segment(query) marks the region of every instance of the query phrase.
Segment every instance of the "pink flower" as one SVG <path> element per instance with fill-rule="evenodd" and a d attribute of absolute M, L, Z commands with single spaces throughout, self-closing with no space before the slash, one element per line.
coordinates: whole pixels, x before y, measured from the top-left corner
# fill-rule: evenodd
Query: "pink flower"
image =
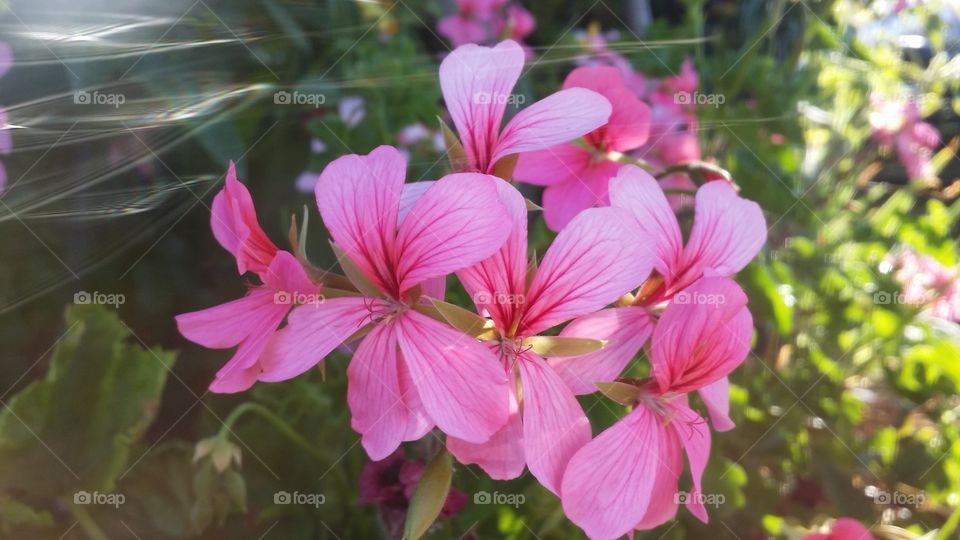
<path fill-rule="evenodd" d="M 545 330 L 609 304 L 646 278 L 653 263 L 650 251 L 627 213 L 615 208 L 590 209 L 577 216 L 556 238 L 527 285 L 527 213 L 522 196 L 506 182 L 500 182 L 499 189 L 512 217 L 513 232 L 497 255 L 457 274 L 480 312 L 491 317 L 496 336 L 488 343 L 498 354 L 503 373 L 509 377 L 510 417 L 506 424 L 488 442 L 477 444 L 450 436 L 447 441 L 448 448 L 462 463 L 477 463 L 495 480 L 519 477 L 526 465 L 534 476 L 549 490 L 559 494 L 561 475 L 570 456 L 590 439 L 590 425 L 574 395 L 550 366 L 534 349 L 531 339 Z"/>
<path fill-rule="evenodd" d="M 477 21 L 461 12 L 457 14 L 444 17 L 438 23 L 437 30 L 440 35 L 448 39 L 455 48 L 466 44 L 482 42 L 486 40 L 487 32 L 483 24 Z"/>
<path fill-rule="evenodd" d="M 637 386 L 634 410 L 583 447 L 571 459 L 562 479 L 561 496 L 565 514 L 594 540 L 617 538 L 635 529 L 650 529 L 673 518 L 681 501 L 701 521 L 707 522 L 700 483 L 710 453 L 710 431 L 702 417 L 688 406 L 686 393 L 719 382 L 742 362 L 749 350 L 752 322 L 745 295 L 732 280 L 722 277 L 707 277 L 688 288 L 691 295 L 723 299 L 716 303 L 673 303 L 666 308 L 654 333 L 650 354 L 653 379 Z M 678 499 L 678 479 L 683 470 L 684 452 L 690 465 L 693 487 L 686 501 Z"/>
<path fill-rule="evenodd" d="M 677 219 L 658 183 L 649 174 L 634 166 L 624 166 L 610 184 L 611 205 L 630 211 L 645 236 L 655 240 L 656 272 L 640 290 L 632 305 L 601 310 L 575 320 L 561 332 L 561 336 L 582 337 L 610 340 L 608 347 L 581 357 L 552 359 L 551 364 L 577 394 L 593 393 L 596 389 L 592 382 L 614 380 L 640 350 L 656 326 L 650 310 L 663 302 L 686 303 L 698 301 L 689 287 L 706 275 L 731 276 L 744 267 L 756 254 L 766 240 L 766 226 L 761 209 L 756 203 L 739 197 L 730 185 L 721 181 L 708 182 L 697 191 L 693 226 L 685 246 Z M 715 428 L 722 431 L 734 427 L 726 414 L 728 407 L 727 382 L 721 379 L 715 385 L 701 390 L 701 396 L 709 406 Z"/>
<path fill-rule="evenodd" d="M 7 124 L 7 113 L 5 108 L 0 105 L 0 155 L 8 155 L 12 149 L 12 140 L 11 131 Z M 11 47 L 6 42 L 0 42 L 0 77 L 6 74 L 13 65 L 13 55 Z M 2 162 L 0 162 L 0 194 L 6 189 L 7 179 L 7 175 L 6 170 Z"/>
<path fill-rule="evenodd" d="M 839 518 L 834 523 L 829 533 L 812 533 L 804 536 L 802 540 L 874 540 L 874 538 L 866 527 L 863 526 L 860 522 L 850 518 Z"/>
<path fill-rule="evenodd" d="M 544 218 L 551 230 L 561 230 L 577 213 L 589 207 L 609 205 L 607 184 L 622 166 L 611 157 L 611 153 L 630 152 L 647 142 L 650 124 L 650 109 L 625 84 L 622 74 L 615 68 L 607 66 L 578 67 L 568 75 L 564 83 L 564 89 L 584 88 L 598 92 L 610 102 L 612 109 L 608 123 L 583 136 L 583 144 L 567 143 L 537 151 L 521 154 L 514 175 L 519 181 L 546 186 L 543 196 Z"/>
<path fill-rule="evenodd" d="M 515 41 L 507 40 L 492 48 L 469 44 L 459 47 L 444 59 L 440 67 L 440 80 L 443 96 L 465 151 L 467 162 L 460 167 L 463 171 L 492 174 L 498 160 L 515 154 L 547 148 L 579 137 L 603 125 L 611 114 L 610 104 L 603 96 L 584 88 L 570 88 L 559 91 L 521 110 L 501 128 L 507 103 L 511 100 L 511 91 L 519 78 L 524 62 L 524 51 Z"/>
<path fill-rule="evenodd" d="M 518 4 L 512 4 L 506 8 L 505 17 L 500 24 L 496 25 L 500 27 L 495 33 L 505 38 L 512 39 L 518 42 L 522 40 L 535 30 L 536 22 L 534 16 L 527 10 Z"/>
<path fill-rule="evenodd" d="M 902 288 L 902 303 L 919 307 L 926 307 L 930 315 L 947 320 L 960 321 L 960 270 L 947 268 L 934 258 L 920 254 L 908 248 L 887 256 L 883 262 L 887 269 L 893 269 L 893 278 Z M 889 294 L 884 291 L 878 294 Z"/>
<path fill-rule="evenodd" d="M 352 335 L 365 334 L 349 365 L 347 401 L 352 412 L 352 428 L 362 434 L 362 444 L 374 461 L 385 458 L 404 441 L 419 439 L 435 425 L 448 434 L 476 443 L 484 442 L 505 423 L 508 415 L 507 380 L 491 351 L 476 340 L 415 310 L 420 294 L 437 294 L 431 282 L 489 257 L 500 248 L 509 233 L 509 217 L 498 197 L 496 178 L 478 174 L 452 174 L 434 183 L 404 191 L 406 161 L 394 147 L 382 146 L 365 156 L 348 155 L 331 162 L 322 173 L 316 187 L 317 202 L 326 228 L 351 265 L 369 282 L 359 294 L 343 294 L 314 306 L 296 307 L 267 349 L 264 380 L 281 381 L 306 372 Z"/>
<path fill-rule="evenodd" d="M 234 165 L 231 161 L 227 174 L 225 188 L 215 197 L 212 209 L 211 226 L 217 241 L 237 258 L 238 271 L 242 274 L 250 271 L 258 274 L 262 284 L 251 288 L 243 298 L 204 310 L 176 316 L 178 329 L 184 337 L 203 346 L 216 349 L 237 347 L 236 353 L 218 373 L 210 387 L 210 391 L 230 393 L 248 389 L 263 373 L 262 356 L 270 339 L 294 304 L 296 299 L 305 297 L 318 298 L 319 287 L 312 283 L 295 257 L 287 252 L 281 251 L 268 239 L 258 223 L 250 195 L 244 185 L 237 180 Z"/>
<path fill-rule="evenodd" d="M 940 133 L 934 126 L 922 120 L 916 101 L 904 103 L 873 95 L 871 99 L 873 108 L 869 116 L 873 138 L 881 146 L 894 148 L 910 179 L 928 178 L 934 176 L 931 162 L 934 150 L 940 144 Z"/>

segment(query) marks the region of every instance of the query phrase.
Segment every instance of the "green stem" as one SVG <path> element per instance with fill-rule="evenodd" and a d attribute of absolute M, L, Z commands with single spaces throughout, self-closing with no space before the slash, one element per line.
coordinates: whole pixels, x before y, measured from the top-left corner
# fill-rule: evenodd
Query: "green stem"
<path fill-rule="evenodd" d="M 953 511 L 953 512 L 938 534 L 937 540 L 948 540 L 956 529 L 959 524 L 960 526 L 960 506 Z"/>
<path fill-rule="evenodd" d="M 64 502 L 79 524 L 81 528 L 91 540 L 109 540 L 109 537 L 103 531 L 88 512 L 84 506 L 75 504 L 71 502 Z"/>
<path fill-rule="evenodd" d="M 224 437 L 234 424 L 242 415 L 248 412 L 255 413 L 262 417 L 270 423 L 281 433 L 293 442 L 305 450 L 313 457 L 324 462 L 327 458 L 321 453 L 284 420 L 266 407 L 257 403 L 252 402 L 248 402 L 238 406 L 229 414 L 222 427 L 219 436 Z"/>

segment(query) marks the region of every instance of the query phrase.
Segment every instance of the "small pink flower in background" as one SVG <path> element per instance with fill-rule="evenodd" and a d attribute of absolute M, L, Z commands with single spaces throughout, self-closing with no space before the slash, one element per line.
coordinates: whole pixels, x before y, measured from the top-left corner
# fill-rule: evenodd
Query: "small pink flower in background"
<path fill-rule="evenodd" d="M 561 90 L 521 110 L 501 128 L 506 107 L 513 97 L 511 92 L 520 76 L 524 61 L 524 51 L 515 41 L 507 40 L 492 48 L 469 44 L 459 47 L 444 59 L 440 67 L 440 80 L 443 96 L 468 160 L 460 167 L 463 171 L 493 174 L 495 166 L 499 160 L 512 155 L 546 148 L 575 139 L 604 125 L 611 114 L 611 105 L 601 94 L 582 88 L 570 88 Z"/>
<path fill-rule="evenodd" d="M 339 117 L 346 126 L 351 129 L 359 125 L 366 116 L 365 101 L 361 96 L 347 96 L 340 100 L 337 107 Z"/>
<path fill-rule="evenodd" d="M 420 438 L 435 425 L 448 434 L 476 443 L 484 442 L 506 422 L 508 413 L 507 380 L 493 353 L 476 340 L 414 310 L 421 294 L 438 294 L 430 282 L 488 258 L 500 248 L 509 233 L 509 217 L 497 194 L 497 178 L 478 174 L 452 174 L 436 182 L 405 189 L 406 161 L 396 149 L 383 145 L 366 156 L 348 155 L 331 162 L 323 171 L 315 189 L 320 214 L 334 242 L 372 288 L 360 294 L 329 299 L 317 305 L 296 307 L 289 316 L 287 326 L 275 335 L 265 355 L 268 360 L 262 380 L 283 381 L 307 371 L 358 331 L 367 331 L 348 365 L 348 397 L 353 429 L 362 434 L 362 444 L 372 459 L 381 460 L 397 449 L 401 442 Z"/>
<path fill-rule="evenodd" d="M 834 523 L 829 533 L 811 533 L 804 536 L 802 540 L 874 540 L 874 538 L 866 527 L 858 521 L 851 518 L 839 518 Z"/>
<path fill-rule="evenodd" d="M 666 302 L 686 303 L 699 301 L 689 287 L 706 276 L 731 276 L 743 268 L 756 254 L 766 240 L 766 225 L 761 209 L 756 203 L 739 197 L 728 183 L 719 181 L 709 182 L 697 190 L 693 227 L 685 245 L 677 218 L 656 180 L 637 166 L 624 166 L 610 184 L 611 206 L 628 210 L 643 232 L 643 236 L 654 240 L 656 274 L 641 288 L 632 305 L 604 309 L 576 319 L 561 332 L 560 336 L 583 337 L 608 340 L 610 344 L 605 348 L 581 357 L 551 359 L 551 364 L 575 393 L 585 394 L 597 391 L 593 382 L 614 380 L 642 348 L 660 322 L 656 322 L 651 310 Z M 723 431 L 734 427 L 726 414 L 729 407 L 727 383 L 724 379 L 701 391 L 701 396 L 709 406 L 715 429 Z"/>
<path fill-rule="evenodd" d="M 909 179 L 930 178 L 934 176 L 931 161 L 934 150 L 940 145 L 940 133 L 934 126 L 922 120 L 919 108 L 915 100 L 901 101 L 872 96 L 871 101 L 873 108 L 869 115 L 873 138 L 881 146 L 895 149 L 899 160 L 906 170 Z"/>
<path fill-rule="evenodd" d="M 441 18 L 437 27 L 439 34 L 448 39 L 455 48 L 467 44 L 490 44 L 502 39 L 512 39 L 519 42 L 533 32 L 536 24 L 533 15 L 517 3 L 506 4 L 508 0 L 457 0 L 458 13 Z M 528 52 L 528 57 L 533 55 Z"/>
<path fill-rule="evenodd" d="M 580 31 L 576 34 L 578 40 L 585 50 L 583 54 L 578 55 L 575 59 L 575 63 L 579 66 L 594 66 L 607 65 L 617 68 L 621 73 L 627 86 L 641 98 L 645 96 L 647 83 L 643 75 L 635 71 L 627 58 L 609 48 L 608 42 L 619 39 L 619 33 L 614 30 L 601 34 L 599 25 L 591 24 L 586 31 Z"/>
<path fill-rule="evenodd" d="M 513 175 L 519 181 L 546 187 L 543 196 L 544 217 L 548 227 L 555 231 L 562 229 L 573 217 L 586 208 L 609 204 L 607 184 L 621 166 L 610 153 L 624 153 L 637 149 L 648 140 L 651 110 L 625 84 L 622 74 L 615 68 L 606 66 L 578 67 L 567 76 L 563 89 L 583 88 L 597 92 L 610 102 L 612 111 L 606 124 L 583 136 L 582 143 L 567 143 L 537 151 L 521 154 Z"/>
<path fill-rule="evenodd" d="M 881 270 L 893 271 L 893 278 L 902 288 L 902 303 L 925 308 L 930 315 L 938 318 L 960 322 L 960 268 L 949 269 L 932 257 L 919 254 L 914 249 L 899 249 L 885 258 Z"/>
<path fill-rule="evenodd" d="M 664 311 L 654 332 L 651 349 L 652 379 L 637 387 L 636 405 L 633 411 L 580 449 L 572 458 L 563 476 L 561 497 L 565 514 L 594 540 L 615 539 L 635 529 L 647 530 L 673 518 L 681 502 L 701 521 L 707 522 L 700 482 L 710 453 L 710 431 L 704 419 L 688 406 L 686 393 L 710 387 L 721 381 L 743 361 L 749 351 L 752 323 L 745 295 L 733 281 L 724 277 L 705 277 L 686 289 L 691 297 L 705 300 L 687 303 L 672 302 Z M 693 487 L 686 499 L 678 497 L 678 480 L 683 470 L 684 452 L 690 465 Z"/>
<path fill-rule="evenodd" d="M 237 347 L 236 353 L 218 373 L 209 389 L 214 392 L 229 393 L 247 390 L 263 373 L 262 357 L 269 341 L 293 306 L 296 298 L 319 298 L 319 287 L 312 283 L 295 257 L 286 251 L 280 251 L 266 236 L 258 222 L 252 200 L 245 186 L 237 180 L 234 165 L 231 161 L 227 175 L 225 188 L 216 196 L 212 207 L 211 224 L 215 237 L 222 246 L 235 256 L 239 274 L 252 272 L 258 275 L 262 284 L 251 288 L 243 298 L 204 310 L 176 316 L 178 329 L 184 337 L 203 346 L 216 349 Z"/>
<path fill-rule="evenodd" d="M 381 461 L 369 462 L 365 464 L 358 477 L 359 489 L 359 503 L 366 505 L 378 505 L 384 524 L 391 533 L 390 538 L 401 536 L 407 511 L 414 491 L 425 467 L 424 462 L 407 459 L 399 449 Z M 440 514 L 440 520 L 454 516 L 466 505 L 467 497 L 462 491 L 451 487 Z"/>
<path fill-rule="evenodd" d="M 12 150 L 12 133 L 7 120 L 7 113 L 4 107 L 0 106 L 0 155 L 8 155 Z M 0 41 L 0 77 L 6 74 L 13 65 L 13 55 L 12 48 L 5 42 Z M 6 189 L 7 181 L 7 175 L 6 170 L 2 162 L 0 162 L 0 194 Z"/>
<path fill-rule="evenodd" d="M 493 479 L 510 479 L 519 476 L 526 467 L 550 491 L 559 494 L 561 477 L 569 457 L 590 440 L 590 425 L 574 395 L 550 366 L 525 340 L 575 317 L 592 312 L 614 301 L 646 278 L 653 264 L 652 254 L 629 215 L 625 211 L 614 208 L 589 209 L 581 213 L 557 236 L 527 285 L 527 210 L 522 196 L 509 184 L 501 182 L 498 189 L 509 210 L 514 228 L 506 243 L 496 255 L 468 269 L 458 272 L 458 276 L 481 314 L 491 317 L 497 336 L 489 345 L 498 353 L 501 370 L 512 381 L 504 391 L 510 393 L 510 419 L 489 441 L 479 444 L 448 437 L 448 449 L 460 462 L 479 464 Z"/>

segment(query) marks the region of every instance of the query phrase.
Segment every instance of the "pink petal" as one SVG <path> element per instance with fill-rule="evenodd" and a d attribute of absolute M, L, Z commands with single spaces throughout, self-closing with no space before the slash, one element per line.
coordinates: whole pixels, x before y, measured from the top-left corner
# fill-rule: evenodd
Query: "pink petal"
<path fill-rule="evenodd" d="M 640 406 L 580 449 L 570 461 L 562 480 L 561 497 L 565 514 L 594 540 L 613 540 L 629 532 L 643 519 L 655 496 L 663 496 L 652 492 L 664 460 L 667 464 L 675 460 L 670 456 L 660 456 L 661 449 L 666 447 L 663 439 L 669 435 L 661 423 L 661 418 L 646 407 Z"/>
<path fill-rule="evenodd" d="M 519 477 L 525 467 L 526 461 L 524 453 L 523 426 L 520 415 L 517 399 L 515 385 L 508 385 L 509 397 L 509 416 L 505 425 L 501 428 L 486 442 L 475 444 L 452 437 L 447 437 L 447 447 L 457 460 L 464 464 L 478 464 L 493 480 L 509 480 Z"/>
<path fill-rule="evenodd" d="M 400 360 L 398 367 L 400 386 L 404 401 L 410 414 L 408 414 L 406 430 L 403 440 L 408 441 L 419 440 L 435 427 L 426 412 L 414 385 L 407 363 L 403 360 L 402 353 L 398 352 Z"/>
<path fill-rule="evenodd" d="M 689 511 L 702 522 L 706 523 L 708 519 L 703 503 L 701 480 L 710 454 L 711 438 L 709 427 L 704 419 L 691 409 L 681 404 L 670 404 L 670 424 L 684 448 L 690 468 L 693 486 L 689 494 L 689 499 L 686 503 Z"/>
<path fill-rule="evenodd" d="M 641 349 L 652 332 L 653 324 L 646 310 L 640 307 L 620 307 L 600 310 L 574 320 L 561 331 L 560 336 L 609 340 L 608 344 L 598 351 L 578 357 L 564 357 L 548 359 L 550 364 L 573 392 L 579 395 L 590 394 L 597 391 L 594 382 L 612 381 L 618 377 Z"/>
<path fill-rule="evenodd" d="M 586 137 L 589 142 L 599 149 L 624 152 L 635 149 L 643 145 L 649 137 L 651 112 L 649 107 L 638 98 L 635 92 L 627 88 L 621 70 L 610 66 L 585 66 L 573 70 L 564 81 L 563 88 L 585 88 L 600 93 L 611 103 L 612 111 L 608 123 Z"/>
<path fill-rule="evenodd" d="M 526 289 L 527 253 L 527 224 L 528 220 L 526 203 L 522 195 L 508 182 L 497 181 L 496 185 L 500 200 L 506 208 L 511 226 L 510 234 L 500 249 L 490 257 L 475 265 L 458 272 L 458 277 L 480 313 L 488 312 L 499 329 L 508 328 L 514 319 L 514 315 L 521 307 Z"/>
<path fill-rule="evenodd" d="M 650 487 L 650 491 L 653 495 L 644 515 L 634 528 L 638 530 L 647 530 L 652 529 L 674 518 L 677 512 L 679 499 L 676 495 L 678 491 L 678 479 L 684 468 L 682 444 L 676 434 L 668 431 L 661 441 L 661 447 L 659 451 L 659 466 L 656 473 L 656 479 Z"/>
<path fill-rule="evenodd" d="M 406 170 L 406 160 L 396 149 L 388 146 L 380 146 L 367 155 L 347 155 L 332 161 L 322 172 L 315 189 L 320 214 L 331 236 L 337 244 L 372 283 L 385 293 L 395 294 L 397 285 L 389 264 L 397 227 L 399 208 Z"/>
<path fill-rule="evenodd" d="M 616 300 L 625 293 L 639 286 L 648 276 L 654 260 L 647 243 L 641 239 L 634 219 L 623 209 L 606 207 L 589 209 L 582 212 L 558 235 L 544 257 L 528 291 L 526 300 L 527 310 L 520 327 L 522 335 L 535 335 L 541 331 L 573 318 L 595 311 Z"/>
<path fill-rule="evenodd" d="M 571 88 L 559 91 L 523 109 L 512 118 L 504 128 L 494 150 L 491 163 L 496 163 L 500 158 L 513 154 L 544 149 L 579 138 L 605 124 L 611 113 L 610 103 L 601 94 L 581 88 Z"/>
<path fill-rule="evenodd" d="M 740 270 L 755 256 L 766 240 L 767 228 L 761 209 L 755 202 L 739 197 L 728 183 L 714 180 L 699 188 L 696 195 L 694 224 L 683 256 L 685 264 L 702 268 L 711 268 L 722 275 L 729 276 Z"/>
<path fill-rule="evenodd" d="M 253 290 L 243 298 L 204 310 L 180 315 L 176 318 L 178 329 L 183 336 L 194 342 L 210 348 L 227 348 L 240 345 L 234 355 L 218 372 L 209 390 L 219 393 L 231 393 L 246 390 L 254 383 L 261 370 L 257 364 L 271 337 L 276 331 L 291 306 L 275 303 L 275 292 L 265 287 L 260 287 Z"/>
<path fill-rule="evenodd" d="M 857 520 L 850 518 L 839 518 L 833 523 L 830 534 L 826 537 L 830 540 L 874 540 L 874 538 L 867 528 Z M 803 540 L 808 540 L 811 536 L 806 536 Z"/>
<path fill-rule="evenodd" d="M 378 461 L 386 457 L 399 447 L 407 430 L 409 412 L 405 403 L 399 380 L 397 340 L 392 324 L 377 325 L 361 342 L 349 364 L 347 371 L 348 382 L 347 401 L 351 411 L 351 427 L 362 435 L 362 444 L 372 460 Z"/>
<path fill-rule="evenodd" d="M 258 222 L 253 202 L 248 189 L 237 179 L 234 163 L 230 161 L 224 188 L 215 196 L 211 209 L 211 226 L 214 236 L 222 246 L 235 256 L 240 274 L 251 271 L 261 274 L 266 270 L 278 249 L 267 237 Z"/>
<path fill-rule="evenodd" d="M 506 375 L 493 352 L 472 338 L 410 309 L 397 322 L 398 340 L 403 356 L 426 412 L 434 423 L 447 434 L 474 443 L 484 442 L 505 424 L 509 413 Z"/>
<path fill-rule="evenodd" d="M 563 381 L 543 359 L 529 352 L 523 355 L 517 362 L 522 381 L 523 395 L 523 442 L 527 465 L 532 473 L 544 486 L 555 494 L 559 494 L 563 473 L 571 457 L 592 438 L 589 422 L 573 393 L 566 386 Z"/>
<path fill-rule="evenodd" d="M 515 41 L 507 40 L 492 48 L 469 44 L 458 47 L 442 61 L 439 71 L 440 85 L 445 102 L 474 171 L 490 172 L 494 164 L 492 160 L 493 149 L 496 144 L 508 98 L 520 75 L 524 62 L 524 51 Z"/>
<path fill-rule="evenodd" d="M 584 148 L 574 144 L 561 144 L 548 148 L 520 154 L 513 175 L 514 179 L 529 184 L 547 186 L 563 183 L 577 177 L 582 177 L 582 172 L 591 164 L 592 155 Z"/>
<path fill-rule="evenodd" d="M 242 298 L 199 311 L 187 313 L 176 316 L 176 321 L 179 332 L 187 339 L 202 346 L 215 349 L 230 348 L 236 346 L 263 326 L 263 315 L 271 313 L 276 305 L 274 301 L 274 291 L 264 287 L 259 287 L 251 290 Z"/>
<path fill-rule="evenodd" d="M 570 223 L 580 212 L 597 205 L 598 198 L 597 193 L 598 188 L 590 183 L 590 177 L 585 173 L 586 169 L 578 175 L 564 182 L 549 186 L 544 190 L 542 204 L 544 208 L 544 219 L 547 225 L 551 230 L 560 231 Z"/>
<path fill-rule="evenodd" d="M 326 299 L 323 303 L 304 305 L 293 309 L 289 314 L 287 326 L 276 333 L 265 351 L 261 360 L 264 370 L 260 377 L 261 381 L 276 382 L 293 378 L 305 372 L 319 363 L 331 352 L 362 327 L 371 321 L 371 312 L 382 308 L 379 301 L 360 297 Z"/>
<path fill-rule="evenodd" d="M 747 298 L 736 282 L 724 277 L 708 277 L 700 280 L 675 296 L 660 318 L 653 333 L 651 355 L 653 374 L 663 392 L 685 393 L 704 387 L 726 376 L 742 363 L 749 350 L 752 331 L 752 319 L 746 306 Z"/>
<path fill-rule="evenodd" d="M 612 205 L 630 211 L 636 219 L 645 236 L 654 240 L 657 255 L 656 270 L 670 282 L 674 273 L 678 268 L 683 246 L 682 237 L 677 219 L 660 186 L 652 176 L 638 167 L 632 165 L 622 166 L 617 176 L 610 181 L 610 199 Z"/>
<path fill-rule="evenodd" d="M 399 290 L 404 291 L 430 278 L 440 277 L 475 264 L 492 255 L 502 246 L 510 231 L 510 219 L 504 206 L 499 199 L 495 177 L 473 173 L 450 174 L 438 181 L 414 203 L 399 230 L 396 243 Z"/>
<path fill-rule="evenodd" d="M 459 14 L 442 18 L 438 23 L 437 28 L 438 33 L 449 40 L 454 47 L 458 47 L 465 44 L 483 41 L 486 36 L 486 31 L 482 25 Z"/>
<path fill-rule="evenodd" d="M 262 275 L 265 286 L 275 291 L 298 293 L 305 295 L 318 293 L 320 288 L 310 280 L 301 263 L 290 253 L 286 251 L 278 251 L 266 271 Z"/>
<path fill-rule="evenodd" d="M 402 224 L 410 210 L 419 198 L 431 187 L 437 182 L 433 181 L 420 181 L 411 183 L 404 184 L 401 194 L 397 226 L 398 228 Z"/>
<path fill-rule="evenodd" d="M 718 432 L 723 432 L 731 430 L 735 425 L 729 416 L 730 403 L 729 390 L 729 381 L 727 377 L 723 377 L 715 382 L 701 388 L 698 392 L 708 411 L 714 429 Z"/>

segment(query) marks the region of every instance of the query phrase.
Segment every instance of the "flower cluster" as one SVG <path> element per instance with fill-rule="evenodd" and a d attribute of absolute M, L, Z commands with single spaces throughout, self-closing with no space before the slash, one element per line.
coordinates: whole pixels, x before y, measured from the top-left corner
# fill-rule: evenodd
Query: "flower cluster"
<path fill-rule="evenodd" d="M 873 138 L 882 147 L 895 149 L 898 159 L 904 167 L 910 179 L 925 179 L 935 176 L 931 161 L 935 150 L 940 142 L 940 133 L 933 125 L 923 122 L 917 100 L 892 100 L 873 95 L 871 99 L 873 108 L 869 116 Z"/>
<path fill-rule="evenodd" d="M 455 48 L 469 43 L 478 44 L 488 44 L 501 39 L 510 39 L 522 43 L 523 39 L 533 32 L 536 22 L 532 14 L 518 3 L 507 0 L 456 0 L 457 13 L 440 19 L 437 26 L 438 33 L 449 40 Z"/>
<path fill-rule="evenodd" d="M 204 347 L 237 349 L 210 387 L 215 392 L 243 392 L 255 383 L 284 381 L 309 371 L 342 344 L 352 344 L 347 393 L 352 425 L 372 460 L 389 459 L 405 441 L 416 441 L 435 428 L 446 434 L 446 449 L 463 464 L 476 464 L 494 479 L 516 479 L 526 468 L 544 487 L 560 497 L 566 515 L 593 539 L 613 538 L 672 519 L 682 503 L 700 520 L 707 521 L 700 481 L 710 453 L 711 430 L 731 430 L 727 376 L 744 361 L 750 349 L 752 322 L 745 294 L 731 278 L 755 256 L 766 240 L 766 223 L 758 205 L 739 196 L 730 181 L 708 181 L 696 190 L 693 225 L 686 239 L 661 183 L 640 167 L 596 160 L 597 152 L 623 152 L 643 147 L 650 133 L 651 113 L 613 67 L 581 67 L 571 73 L 562 89 L 505 120 L 506 100 L 477 98 L 509 95 L 524 65 L 524 50 L 509 40 L 490 48 L 468 44 L 449 54 L 440 67 L 441 90 L 457 134 L 446 129 L 454 172 L 436 181 L 405 183 L 407 161 L 398 149 L 382 145 L 368 154 L 340 156 L 325 168 L 314 186 L 317 204 L 343 274 L 313 268 L 299 248 L 280 250 L 259 227 L 251 196 L 230 166 L 225 187 L 214 199 L 211 224 L 216 240 L 235 256 L 239 274 L 254 273 L 260 281 L 241 299 L 176 318 L 181 334 Z M 528 202 L 510 182 L 515 170 L 518 179 L 547 185 L 547 221 L 560 231 L 540 260 L 528 260 Z M 562 173 L 576 159 L 590 179 L 604 174 L 604 196 L 551 211 L 550 189 L 582 179 Z M 576 396 L 598 391 L 633 410 L 596 438 Z M 452 273 L 473 299 L 473 310 L 445 302 L 445 281 Z M 630 363 L 645 348 L 650 354 L 648 378 L 624 377 Z M 678 497 L 685 456 L 694 482 L 688 496 Z M 711 422 L 690 405 L 690 393 L 698 393 Z"/>

